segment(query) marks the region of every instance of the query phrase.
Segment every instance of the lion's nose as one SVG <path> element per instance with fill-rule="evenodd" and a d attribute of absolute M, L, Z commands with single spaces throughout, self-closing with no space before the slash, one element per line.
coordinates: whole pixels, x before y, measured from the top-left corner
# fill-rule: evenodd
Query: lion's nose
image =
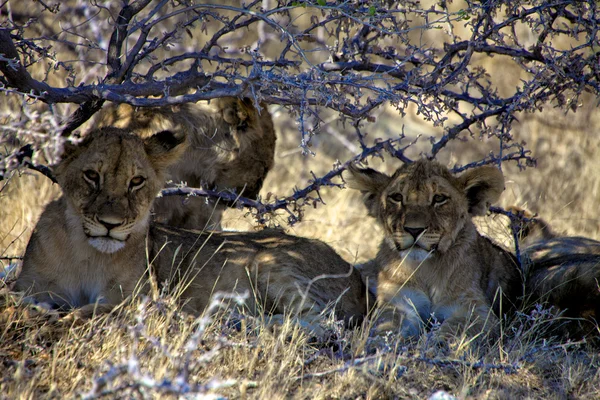
<path fill-rule="evenodd" d="M 425 228 L 420 228 L 404 227 L 404 230 L 410 234 L 416 240 L 425 230 Z"/>
<path fill-rule="evenodd" d="M 125 220 L 113 217 L 97 217 L 97 221 L 105 227 L 108 231 L 112 230 L 112 229 L 120 226 L 123 225 L 124 221 Z"/>

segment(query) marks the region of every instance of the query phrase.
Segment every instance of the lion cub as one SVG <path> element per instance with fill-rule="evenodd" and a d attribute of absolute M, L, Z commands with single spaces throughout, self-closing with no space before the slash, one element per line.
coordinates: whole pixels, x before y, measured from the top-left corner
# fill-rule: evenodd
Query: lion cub
<path fill-rule="evenodd" d="M 504 188 L 503 174 L 493 166 L 473 169 L 458 177 L 453 176 L 446 168 L 435 162 L 421 160 L 397 170 L 391 177 L 371 169 L 349 168 L 348 186 L 362 191 L 368 211 L 383 227 L 385 236 L 375 260 L 378 269 L 377 298 L 380 305 L 392 305 L 401 335 L 407 337 L 418 336 L 431 316 L 443 322 L 442 329 L 450 331 L 473 321 L 480 327 L 494 325 L 497 319 L 491 307 L 498 309 L 504 296 L 504 307 L 514 301 L 519 293 L 514 290 L 520 281 L 518 266 L 513 256 L 479 234 L 471 220 L 473 216 L 484 214 L 490 204 L 496 201 Z M 390 329 L 384 324 L 380 329 Z"/>
<path fill-rule="evenodd" d="M 265 310 L 273 313 L 298 312 L 309 318 L 318 318 L 318 314 L 333 302 L 338 316 L 346 320 L 359 319 L 366 311 L 366 291 L 357 272 L 328 246 L 320 241 L 291 236 L 272 229 L 256 233 L 204 233 L 167 227 L 151 221 L 150 211 L 157 193 L 162 188 L 166 171 L 185 150 L 185 136 L 163 131 L 143 139 L 125 130 L 111 127 L 90 132 L 78 146 L 69 146 L 54 171 L 63 193 L 62 197 L 47 206 L 36 227 L 25 252 L 22 271 L 16 283 L 16 290 L 25 291 L 36 300 L 60 309 L 81 308 L 80 314 L 91 314 L 94 310 L 107 311 L 133 294 L 138 286 L 147 291 L 148 274 L 151 270 L 159 283 L 168 282 L 183 289 L 181 297 L 187 311 L 201 313 L 215 291 L 250 292 L 250 299 L 246 304 L 252 311 Z"/>
<path fill-rule="evenodd" d="M 110 126 L 126 129 L 146 138 L 160 131 L 166 130 L 186 134 L 188 146 L 182 156 L 167 169 L 166 179 L 175 183 L 185 182 L 189 187 L 222 190 L 232 190 L 245 197 L 256 198 L 269 171 L 273 167 L 276 137 L 271 115 L 264 104 L 258 110 L 251 100 L 227 97 L 199 103 L 137 109 L 127 104 L 105 106 L 95 117 L 92 125 L 94 129 Z M 171 196 L 157 199 L 154 208 L 156 221 L 188 229 L 219 229 L 222 215 L 226 207 L 223 203 L 208 203 L 205 198 Z"/>
<path fill-rule="evenodd" d="M 369 263 L 378 271 L 377 284 L 377 300 L 387 315 L 387 323 L 382 323 L 380 329 L 398 328 L 402 337 L 417 337 L 432 316 L 441 323 L 441 333 L 455 333 L 460 329 L 468 328 L 471 333 L 497 332 L 498 316 L 530 299 L 531 302 L 545 301 L 562 309 L 568 308 L 567 315 L 576 318 L 588 317 L 600 310 L 600 293 L 597 288 L 600 275 L 600 243 L 583 238 L 553 238 L 542 240 L 523 250 L 524 258 L 529 258 L 530 263 L 522 268 L 514 255 L 478 233 L 471 219 L 475 216 L 485 214 L 491 203 L 497 201 L 504 188 L 503 175 L 496 167 L 486 166 L 472 169 L 456 177 L 446 168 L 434 161 L 421 160 L 401 167 L 391 176 L 369 169 L 362 169 L 352 166 L 349 170 L 348 185 L 362 192 L 370 216 L 375 217 L 384 230 L 385 236 L 376 258 Z"/>

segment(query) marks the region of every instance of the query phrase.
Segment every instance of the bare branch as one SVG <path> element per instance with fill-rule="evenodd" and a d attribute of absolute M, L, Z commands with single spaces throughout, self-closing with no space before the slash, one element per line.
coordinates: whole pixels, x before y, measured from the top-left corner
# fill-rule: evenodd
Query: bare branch
<path fill-rule="evenodd" d="M 321 188 L 329 186 L 338 187 L 343 187 L 343 183 L 336 183 L 331 180 L 341 175 L 343 171 L 347 169 L 349 165 L 363 160 L 369 157 L 377 154 L 384 150 L 401 159 L 410 162 L 412 162 L 403 155 L 403 149 L 396 149 L 394 145 L 401 139 L 392 139 L 378 143 L 371 147 L 365 149 L 353 158 L 338 166 L 328 173 L 321 177 L 316 177 L 305 187 L 299 190 L 295 190 L 293 194 L 266 204 L 237 195 L 230 191 L 217 191 L 202 189 L 197 189 L 184 187 L 178 188 L 168 188 L 161 191 L 162 196 L 182 195 L 206 197 L 223 200 L 227 203 L 256 210 L 256 218 L 261 223 L 265 223 L 265 215 L 273 213 L 278 210 L 285 210 L 289 215 L 288 221 L 291 225 L 300 221 L 302 217 L 300 211 L 305 204 L 309 203 L 315 205 L 320 202 L 323 203 L 322 199 L 308 198 L 309 194 L 316 192 Z"/>
<path fill-rule="evenodd" d="M 44 92 L 51 90 L 50 86 L 45 83 L 34 80 L 21 62 L 18 52 L 14 45 L 9 29 L 0 29 L 0 70 L 3 74 L 7 84 L 11 87 L 15 88 L 27 95 L 31 94 L 37 96 L 43 96 Z"/>
<path fill-rule="evenodd" d="M 152 0 L 137 0 L 123 7 L 117 18 L 115 30 L 113 32 L 111 37 L 107 54 L 107 64 L 111 70 L 107 78 L 112 81 L 117 82 L 122 80 L 128 68 L 122 68 L 122 47 L 124 42 L 128 36 L 128 26 L 132 18 L 146 7 Z"/>

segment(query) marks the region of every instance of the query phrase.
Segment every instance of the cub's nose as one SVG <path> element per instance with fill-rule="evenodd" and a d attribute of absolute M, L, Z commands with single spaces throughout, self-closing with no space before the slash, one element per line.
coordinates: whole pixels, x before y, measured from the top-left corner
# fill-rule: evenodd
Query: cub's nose
<path fill-rule="evenodd" d="M 408 233 L 416 240 L 425 230 L 425 228 L 420 228 L 404 227 L 404 230 Z"/>
<path fill-rule="evenodd" d="M 108 217 L 96 217 L 97 221 L 101 224 L 109 231 L 117 227 L 121 226 L 125 222 L 124 219 L 122 219 L 115 217 L 110 217 L 106 216 Z"/>

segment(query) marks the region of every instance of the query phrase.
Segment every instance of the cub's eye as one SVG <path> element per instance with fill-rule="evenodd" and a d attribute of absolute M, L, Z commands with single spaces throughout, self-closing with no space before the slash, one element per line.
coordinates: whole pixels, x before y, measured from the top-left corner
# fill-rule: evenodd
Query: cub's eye
<path fill-rule="evenodd" d="M 435 205 L 440 205 L 444 203 L 448 200 L 448 196 L 441 194 L 437 194 L 433 196 L 433 198 L 432 203 Z"/>
<path fill-rule="evenodd" d="M 403 197 L 401 193 L 392 193 L 394 194 L 390 194 L 388 197 L 390 200 L 396 203 L 400 203 L 403 201 Z"/>
<path fill-rule="evenodd" d="M 99 185 L 100 177 L 100 176 L 96 171 L 89 169 L 91 170 L 87 170 L 83 171 L 84 179 L 95 186 Z"/>
<path fill-rule="evenodd" d="M 130 181 L 129 187 L 130 189 L 131 190 L 140 188 L 145 182 L 146 179 L 144 177 L 140 176 L 134 176 Z"/>

